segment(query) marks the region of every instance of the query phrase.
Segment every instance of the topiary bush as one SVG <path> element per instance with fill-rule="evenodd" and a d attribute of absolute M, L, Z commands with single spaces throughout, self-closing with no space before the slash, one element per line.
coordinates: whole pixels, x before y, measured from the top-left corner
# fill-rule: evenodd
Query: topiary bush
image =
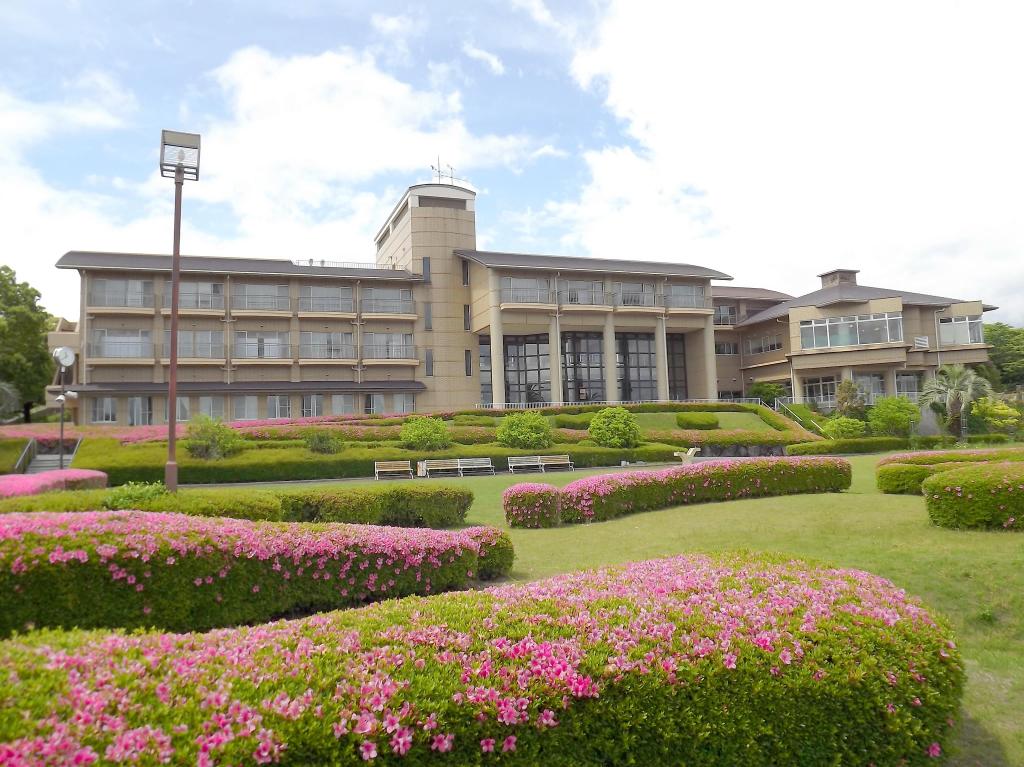
<path fill-rule="evenodd" d="M 513 543 L 507 533 L 492 527 L 475 527 L 468 528 L 467 532 L 479 545 L 476 575 L 480 580 L 493 580 L 507 576 L 511 571 L 515 556 Z"/>
<path fill-rule="evenodd" d="M 879 397 L 868 411 L 867 416 L 872 434 L 879 436 L 889 436 L 908 437 L 914 425 L 921 421 L 921 413 L 919 407 L 905 397 Z"/>
<path fill-rule="evenodd" d="M 226 425 L 219 420 L 203 415 L 197 415 L 188 425 L 185 437 L 184 445 L 189 455 L 194 458 L 206 460 L 215 460 L 229 457 L 236 454 L 242 450 L 242 436 L 235 430 Z"/>
<path fill-rule="evenodd" d="M 861 438 L 865 435 L 867 426 L 863 421 L 853 418 L 840 416 L 826 420 L 821 426 L 823 433 L 832 440 L 851 439 Z"/>
<path fill-rule="evenodd" d="M 497 427 L 497 419 L 493 416 L 463 414 L 453 416 L 453 421 L 456 425 L 463 426 L 472 426 Z"/>
<path fill-rule="evenodd" d="M 922 484 L 925 479 L 935 474 L 953 469 L 971 465 L 963 462 L 927 464 L 886 464 L 878 466 L 876 470 L 876 485 L 881 492 L 889 494 L 901 494 L 920 495 L 922 491 Z"/>
<path fill-rule="evenodd" d="M 691 413 L 681 412 L 676 414 L 676 421 L 678 428 L 683 429 L 713 430 L 719 428 L 719 419 L 712 413 Z"/>
<path fill-rule="evenodd" d="M 1024 530 L 1024 464 L 1017 462 L 975 464 L 937 473 L 923 481 L 922 488 L 929 516 L 935 525 L 957 529 L 997 529 Z"/>
<path fill-rule="evenodd" d="M 927 765 L 948 746 L 964 685 L 964 667 L 949 627 L 889 581 L 860 571 L 812 565 L 787 557 L 690 555 L 558 576 L 544 581 L 396 601 L 296 620 L 199 634 L 41 632 L 0 644 L 0 666 L 18 671 L 0 675 L 0 700 L 16 701 L 21 715 L 0 717 L 0 750 L 15 764 L 51 760 L 54 748 L 81 763 L 115 758 L 128 748 L 139 763 L 272 762 L 301 765 L 404 764 L 600 767 L 607 765 Z M 82 707 L 68 704 L 87 692 L 89 710 L 118 715 L 84 716 Z"/>
<path fill-rule="evenodd" d="M 820 455 L 831 454 L 836 455 L 870 453 L 904 449 L 909 448 L 909 442 L 906 438 L 890 437 L 864 437 L 862 438 L 825 440 L 818 442 L 789 444 L 785 448 L 786 455 L 794 456 L 803 455 Z"/>
<path fill-rule="evenodd" d="M 530 528 L 546 528 L 558 526 L 560 522 L 560 490 L 552 486 L 541 483 L 521 483 L 508 487 L 502 494 L 502 504 L 505 518 L 509 527 Z"/>
<path fill-rule="evenodd" d="M 325 429 L 313 429 L 306 432 L 303 442 L 305 447 L 312 452 L 320 454 L 336 454 L 342 450 L 344 446 L 344 442 L 335 434 Z"/>
<path fill-rule="evenodd" d="M 0 499 L 18 499 L 17 503 L 23 503 L 21 498 L 59 490 L 70 490 L 107 487 L 108 477 L 104 472 L 85 469 L 60 469 L 30 474 L 12 474 L 0 475 Z"/>
<path fill-rule="evenodd" d="M 626 448 L 638 446 L 641 439 L 641 431 L 635 416 L 624 408 L 620 407 L 609 407 L 603 409 L 593 416 L 588 429 L 589 436 L 598 446 L 617 448 Z"/>
<path fill-rule="evenodd" d="M 411 449 L 432 451 L 444 449 L 451 445 L 451 439 L 446 425 L 442 419 L 431 417 L 413 417 L 401 426 L 400 438 L 404 447 Z"/>
<path fill-rule="evenodd" d="M 596 413 L 592 412 L 587 413 L 573 414 L 558 414 L 553 417 L 555 427 L 565 429 L 586 431 Z"/>
<path fill-rule="evenodd" d="M 933 464 L 955 462 L 991 462 L 1024 461 L 1024 448 L 1007 448 L 1003 449 L 980 449 L 927 451 L 893 454 L 880 459 L 877 465 L 882 465 L 894 463 L 907 464 Z"/>
<path fill-rule="evenodd" d="M 638 471 L 592 476 L 569 483 L 560 491 L 560 513 L 562 522 L 581 523 L 606 520 L 630 513 L 665 508 L 687 504 L 802 493 L 837 492 L 850 488 L 852 475 L 850 463 L 838 458 L 817 457 L 813 458 L 759 458 L 740 460 L 720 459 L 655 471 Z"/>
<path fill-rule="evenodd" d="M 507 447 L 536 449 L 549 447 L 552 443 L 551 427 L 547 419 L 541 414 L 531 411 L 524 411 L 510 414 L 503 418 L 497 429 L 496 436 L 499 443 Z"/>
<path fill-rule="evenodd" d="M 0 589 L 5 607 L 0 613 L 0 635 L 33 627 L 124 627 L 157 626 L 176 631 L 193 631 L 253 621 L 264 621 L 292 610 L 309 611 L 355 605 L 384 598 L 464 587 L 477 568 L 480 543 L 468 530 L 444 531 L 333 524 L 271 523 L 130 511 L 12 514 L 0 517 L 0 560 L 15 563 L 0 570 Z"/>

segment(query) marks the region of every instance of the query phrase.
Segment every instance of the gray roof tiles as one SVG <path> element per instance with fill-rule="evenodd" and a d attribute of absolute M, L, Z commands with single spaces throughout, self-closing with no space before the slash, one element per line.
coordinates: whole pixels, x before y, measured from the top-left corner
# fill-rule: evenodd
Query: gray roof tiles
<path fill-rule="evenodd" d="M 455 254 L 490 268 L 531 269 L 546 269 L 563 271 L 620 273 L 624 274 L 690 277 L 721 280 L 732 280 L 731 276 L 713 269 L 694 265 L 664 262 L 640 261 L 617 259 L 604 259 L 551 255 L 512 253 L 471 250 L 455 250 Z"/>
<path fill-rule="evenodd" d="M 775 301 L 779 302 L 788 300 L 794 298 L 791 295 L 777 291 L 761 288 L 737 286 L 717 285 L 712 288 L 713 297 L 757 300 L 760 301 Z"/>

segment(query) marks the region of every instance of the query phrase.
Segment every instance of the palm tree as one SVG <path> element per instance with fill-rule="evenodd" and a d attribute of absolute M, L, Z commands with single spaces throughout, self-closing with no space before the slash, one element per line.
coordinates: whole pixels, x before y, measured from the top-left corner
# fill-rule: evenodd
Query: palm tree
<path fill-rule="evenodd" d="M 974 401 L 992 394 L 991 384 L 971 369 L 958 364 L 942 366 L 937 372 L 935 378 L 925 382 L 921 395 L 921 404 L 926 405 L 938 404 L 944 407 L 947 415 L 947 423 L 952 434 L 961 436 L 965 430 L 966 418 L 970 405 Z"/>

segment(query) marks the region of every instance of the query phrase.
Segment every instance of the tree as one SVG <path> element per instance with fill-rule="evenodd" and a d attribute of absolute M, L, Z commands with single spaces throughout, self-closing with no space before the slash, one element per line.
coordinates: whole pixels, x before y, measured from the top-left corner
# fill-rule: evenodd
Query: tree
<path fill-rule="evenodd" d="M 786 396 L 786 389 L 782 384 L 767 382 L 758 382 L 749 387 L 748 396 L 761 399 L 764 403 L 770 407 L 774 405 L 776 399 L 780 399 Z"/>
<path fill-rule="evenodd" d="M 822 426 L 822 430 L 826 436 L 832 439 L 849 439 L 862 437 L 865 435 L 866 427 L 865 423 L 861 420 L 842 416 L 837 416 L 826 421 Z"/>
<path fill-rule="evenodd" d="M 989 355 L 992 363 L 999 372 L 1000 379 L 1003 384 L 1013 386 L 1024 384 L 1024 328 L 1016 328 L 1004 323 L 984 324 L 984 336 L 985 342 L 992 345 Z"/>
<path fill-rule="evenodd" d="M 921 403 L 925 405 L 937 405 L 945 408 L 947 424 L 952 434 L 959 437 L 962 433 L 964 420 L 968 413 L 972 402 L 992 394 L 991 384 L 972 370 L 960 364 L 942 366 L 937 372 L 935 378 L 925 382 L 921 395 Z"/>
<path fill-rule="evenodd" d="M 49 353 L 46 334 L 50 325 L 50 315 L 37 303 L 41 295 L 26 282 L 17 282 L 14 270 L 7 266 L 0 266 L 0 380 L 14 387 L 20 394 L 20 406 L 23 410 L 26 422 L 30 420 L 30 410 L 34 403 L 44 401 L 46 385 L 53 379 L 53 362 Z"/>
<path fill-rule="evenodd" d="M 868 413 L 868 421 L 873 435 L 880 436 L 909 436 L 912 426 L 920 421 L 921 415 L 919 408 L 906 397 L 879 397 Z"/>
<path fill-rule="evenodd" d="M 863 392 L 852 380 L 843 380 L 836 388 L 836 411 L 840 416 L 862 420 L 865 416 L 865 402 Z"/>
<path fill-rule="evenodd" d="M 1020 426 L 1021 418 L 1021 413 L 1009 404 L 993 397 L 983 397 L 972 404 L 971 415 L 981 419 L 988 430 L 999 432 L 1014 432 Z"/>

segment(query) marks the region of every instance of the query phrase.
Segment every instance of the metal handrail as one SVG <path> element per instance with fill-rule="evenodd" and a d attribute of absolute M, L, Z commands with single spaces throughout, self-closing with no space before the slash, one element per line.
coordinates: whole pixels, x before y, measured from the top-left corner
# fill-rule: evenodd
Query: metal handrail
<path fill-rule="evenodd" d="M 21 454 L 15 463 L 11 473 L 15 473 L 20 474 L 25 472 L 37 453 L 38 445 L 35 438 L 29 438 L 27 443 Z"/>
<path fill-rule="evenodd" d="M 291 300 L 289 297 L 272 295 L 244 295 L 234 294 L 231 298 L 231 305 L 233 309 L 244 310 L 283 311 L 289 311 L 291 307 Z"/>
<path fill-rule="evenodd" d="M 559 304 L 572 305 L 597 305 L 604 306 L 610 303 L 608 294 L 603 290 L 585 289 L 565 289 L 557 292 L 557 299 Z"/>
<path fill-rule="evenodd" d="M 300 350 L 299 357 L 305 359 L 355 359 L 356 355 L 355 344 L 300 344 Z"/>
<path fill-rule="evenodd" d="M 179 295 L 179 308 L 186 309 L 200 309 L 223 310 L 225 305 L 223 294 L 212 294 L 188 293 Z"/>
<path fill-rule="evenodd" d="M 87 344 L 88 356 L 101 359 L 106 358 L 115 358 L 119 359 L 138 358 L 142 359 L 154 357 L 154 344 L 150 341 L 141 341 L 111 341 L 91 342 Z"/>
<path fill-rule="evenodd" d="M 368 298 L 361 300 L 360 304 L 361 312 L 366 313 L 401 314 L 415 314 L 415 304 L 413 300 L 409 299 L 390 299 Z"/>
<path fill-rule="evenodd" d="M 379 344 L 369 344 L 361 347 L 361 356 L 366 359 L 417 359 L 415 346 L 411 345 Z"/>
<path fill-rule="evenodd" d="M 299 310 L 310 312 L 354 312 L 354 298 L 332 297 L 323 296 L 325 297 L 300 297 L 299 302 Z"/>
<path fill-rule="evenodd" d="M 99 307 L 134 308 L 152 308 L 154 304 L 154 293 L 135 293 L 120 291 L 105 291 L 94 289 L 89 291 L 87 305 Z"/>
<path fill-rule="evenodd" d="M 233 357 L 239 359 L 291 359 L 291 345 L 270 340 L 262 342 L 257 341 L 235 342 L 234 346 Z M 267 354 L 268 350 L 277 351 L 273 354 Z M 249 353 L 253 350 L 257 353 Z"/>
<path fill-rule="evenodd" d="M 669 293 L 664 295 L 664 305 L 668 308 L 713 308 L 713 300 L 711 296 L 705 295 L 699 296 L 695 295 L 673 294 Z"/>
<path fill-rule="evenodd" d="M 397 265 L 385 266 L 372 262 L 360 262 L 334 261 L 319 259 L 297 259 L 292 261 L 295 266 L 314 268 L 336 268 L 359 269 L 374 271 L 393 271 L 398 270 Z"/>
<path fill-rule="evenodd" d="M 197 359 L 226 359 L 227 345 L 222 343 L 201 343 L 183 344 L 179 338 L 178 353 L 178 358 Z M 160 355 L 163 360 L 169 358 L 170 350 L 170 342 L 165 342 L 161 347 L 161 351 Z"/>
<path fill-rule="evenodd" d="M 777 413 L 781 407 L 783 409 L 788 413 L 790 418 L 800 424 L 804 422 L 802 418 L 798 416 L 795 412 L 791 410 L 781 398 L 777 398 L 775 401 L 775 407 L 773 408 Z M 832 438 L 824 432 L 821 426 L 817 422 L 810 418 L 807 419 L 815 429 L 819 435 L 820 435 L 830 439 Z"/>
<path fill-rule="evenodd" d="M 501 290 L 500 301 L 504 303 L 550 304 L 555 302 L 555 297 L 553 293 L 550 289 L 540 288 L 504 288 Z"/>
<path fill-rule="evenodd" d="M 615 305 L 622 307 L 653 307 L 665 304 L 662 297 L 650 292 L 621 291 L 614 294 Z"/>

